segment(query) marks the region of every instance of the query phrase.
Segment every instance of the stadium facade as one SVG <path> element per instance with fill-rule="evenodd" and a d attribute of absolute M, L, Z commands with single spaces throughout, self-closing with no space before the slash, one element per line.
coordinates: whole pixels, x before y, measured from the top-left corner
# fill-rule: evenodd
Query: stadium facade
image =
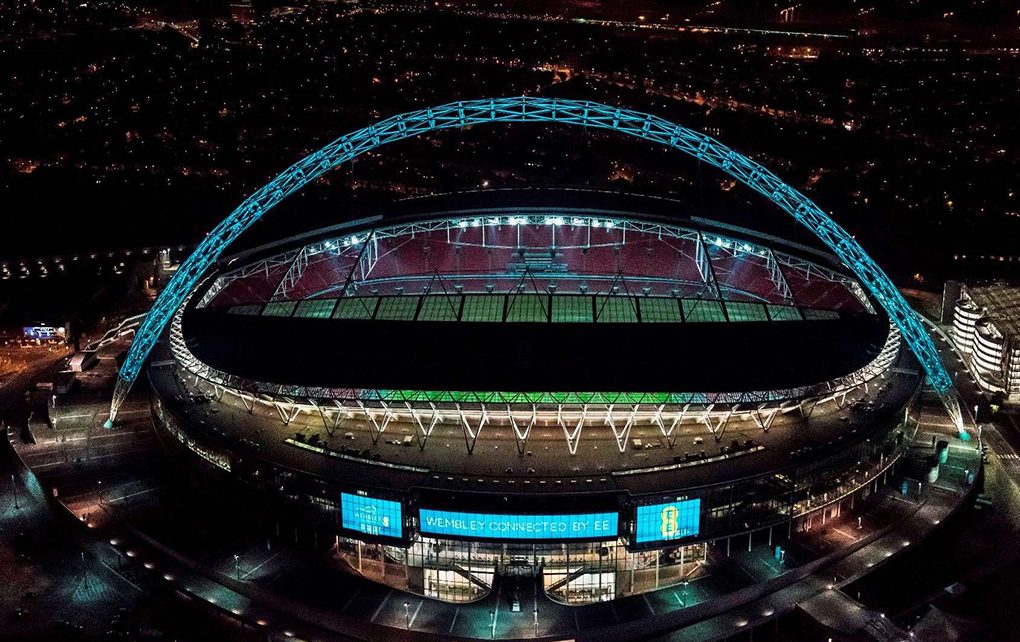
<path fill-rule="evenodd" d="M 672 201 L 571 191 L 507 192 L 450 195 L 398 204 L 374 217 L 312 232 L 223 258 L 190 292 L 158 342 L 148 370 L 155 421 L 172 448 L 296 511 L 317 530 L 335 538 L 334 561 L 354 573 L 411 592 L 451 602 L 481 599 L 501 576 L 534 576 L 551 598 L 571 604 L 601 601 L 687 582 L 734 548 L 770 547 L 780 564 L 791 532 L 830 518 L 874 493 L 902 456 L 916 426 L 910 418 L 924 372 L 881 304 L 835 256 L 783 239 L 687 215 Z"/>

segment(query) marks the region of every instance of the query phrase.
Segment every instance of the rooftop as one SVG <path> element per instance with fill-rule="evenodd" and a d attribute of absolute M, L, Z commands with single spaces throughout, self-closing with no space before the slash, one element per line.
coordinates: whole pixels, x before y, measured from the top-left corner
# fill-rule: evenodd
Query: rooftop
<path fill-rule="evenodd" d="M 990 283 L 966 286 L 966 292 L 975 303 L 986 311 L 987 315 L 1007 338 L 1020 336 L 1020 286 L 1004 282 Z"/>

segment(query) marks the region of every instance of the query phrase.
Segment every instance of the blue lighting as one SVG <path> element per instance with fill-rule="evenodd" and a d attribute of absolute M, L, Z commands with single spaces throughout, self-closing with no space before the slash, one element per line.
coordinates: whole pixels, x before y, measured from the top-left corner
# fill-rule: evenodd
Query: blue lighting
<path fill-rule="evenodd" d="M 680 539 L 698 535 L 700 530 L 700 498 L 687 500 L 663 503 L 651 505 L 638 506 L 636 512 L 635 544 L 639 544 Z"/>
<path fill-rule="evenodd" d="M 209 269 L 236 238 L 281 201 L 339 165 L 386 144 L 438 130 L 455 129 L 486 123 L 552 122 L 614 131 L 671 147 L 719 169 L 759 193 L 813 232 L 857 277 L 889 315 L 920 362 L 934 388 L 950 406 L 952 382 L 934 344 L 915 313 L 883 271 L 845 230 L 802 193 L 786 184 L 766 168 L 708 136 L 653 115 L 589 101 L 524 96 L 461 101 L 397 115 L 345 135 L 297 162 L 248 198 L 209 233 L 175 273 L 136 332 L 135 338 L 120 370 L 107 425 L 111 425 L 147 357 L 169 321 Z"/>
<path fill-rule="evenodd" d="M 400 502 L 369 497 L 341 492 L 341 527 L 369 535 L 399 538 L 403 536 L 402 521 L 402 508 Z"/>
<path fill-rule="evenodd" d="M 564 540 L 575 539 L 592 540 L 617 538 L 619 513 L 590 513 L 586 514 L 534 515 L 471 513 L 427 509 L 420 509 L 419 514 L 419 529 L 422 534 L 496 540 Z"/>

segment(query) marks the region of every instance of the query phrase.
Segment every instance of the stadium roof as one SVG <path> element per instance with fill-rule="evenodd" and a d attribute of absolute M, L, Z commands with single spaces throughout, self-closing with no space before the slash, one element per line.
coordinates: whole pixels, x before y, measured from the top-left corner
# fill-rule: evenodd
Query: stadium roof
<path fill-rule="evenodd" d="M 290 385 L 401 391 L 445 391 L 497 393 L 544 392 L 668 393 L 767 390 L 816 384 L 858 370 L 877 356 L 888 333 L 888 319 L 877 314 L 855 280 L 834 269 L 828 255 L 772 237 L 699 219 L 662 218 L 677 202 L 570 191 L 445 196 L 403 203 L 382 220 L 305 235 L 237 256 L 196 296 L 182 322 L 189 349 L 198 359 L 214 368 L 252 380 Z M 638 208 L 640 212 L 605 209 L 610 205 Z"/>

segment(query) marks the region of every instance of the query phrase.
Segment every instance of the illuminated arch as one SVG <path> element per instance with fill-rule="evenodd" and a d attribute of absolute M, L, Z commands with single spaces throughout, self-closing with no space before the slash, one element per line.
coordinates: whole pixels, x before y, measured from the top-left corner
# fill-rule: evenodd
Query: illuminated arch
<path fill-rule="evenodd" d="M 716 167 L 769 199 L 814 233 L 851 270 L 887 312 L 922 365 L 933 387 L 942 395 L 962 432 L 962 426 L 951 380 L 933 342 L 916 315 L 886 275 L 852 237 L 803 194 L 789 186 L 764 167 L 706 135 L 649 114 L 593 102 L 541 97 L 511 97 L 463 101 L 396 115 L 343 136 L 299 161 L 253 194 L 212 230 L 178 269 L 141 324 L 121 369 L 111 406 L 110 425 L 156 341 L 171 318 L 205 272 L 237 237 L 279 202 L 337 166 L 378 147 L 429 132 L 495 122 L 553 122 L 615 131 L 668 146 Z"/>

